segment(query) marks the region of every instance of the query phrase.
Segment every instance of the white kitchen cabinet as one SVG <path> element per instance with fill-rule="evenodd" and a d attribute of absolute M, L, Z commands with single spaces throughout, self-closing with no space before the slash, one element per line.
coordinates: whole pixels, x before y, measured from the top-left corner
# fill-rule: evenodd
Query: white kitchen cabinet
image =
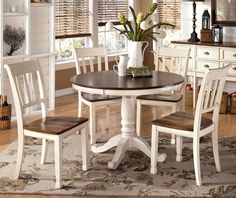
<path fill-rule="evenodd" d="M 219 43 L 202 43 L 198 42 L 196 43 L 185 41 L 172 41 L 172 42 L 176 48 L 187 48 L 185 47 L 191 48 L 190 59 L 190 64 L 188 72 L 188 75 L 193 77 L 193 106 L 195 107 L 197 96 L 198 87 L 199 83 L 198 79 L 203 77 L 204 71 L 208 68 L 212 69 L 222 67 L 230 63 L 232 64 L 232 66 L 229 70 L 227 78 L 227 81 L 231 81 L 235 82 L 236 80 L 236 43 L 231 42 Z"/>

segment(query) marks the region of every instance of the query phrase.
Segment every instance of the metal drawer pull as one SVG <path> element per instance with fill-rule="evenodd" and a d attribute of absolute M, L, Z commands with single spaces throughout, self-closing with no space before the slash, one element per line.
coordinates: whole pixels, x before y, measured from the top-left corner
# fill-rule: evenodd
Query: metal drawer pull
<path fill-rule="evenodd" d="M 206 64 L 207 65 L 204 65 L 205 68 L 209 68 L 210 66 Z"/>
<path fill-rule="evenodd" d="M 207 52 L 204 52 L 205 55 L 209 55 L 211 53 Z"/>
<path fill-rule="evenodd" d="M 236 57 L 236 54 L 233 54 L 233 57 Z"/>

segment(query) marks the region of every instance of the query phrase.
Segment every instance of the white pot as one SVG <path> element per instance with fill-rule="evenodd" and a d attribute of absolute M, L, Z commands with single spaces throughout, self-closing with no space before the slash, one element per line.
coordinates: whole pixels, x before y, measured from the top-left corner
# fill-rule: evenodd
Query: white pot
<path fill-rule="evenodd" d="M 128 64 L 128 68 L 131 67 L 143 67 L 143 61 L 144 53 L 146 49 L 149 44 L 147 41 L 129 41 L 128 46 L 128 58 L 129 56 Z M 142 48 L 143 44 L 147 45 L 145 46 L 142 51 Z"/>

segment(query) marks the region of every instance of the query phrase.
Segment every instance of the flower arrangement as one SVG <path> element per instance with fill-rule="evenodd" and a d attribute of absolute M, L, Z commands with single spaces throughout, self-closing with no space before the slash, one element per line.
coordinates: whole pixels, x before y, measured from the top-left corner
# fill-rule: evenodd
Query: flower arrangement
<path fill-rule="evenodd" d="M 147 37 L 149 37 L 156 41 L 157 41 L 155 37 L 154 38 L 154 34 L 160 34 L 160 32 L 156 31 L 155 32 L 155 28 L 159 28 L 163 26 L 172 28 L 175 26 L 174 25 L 167 23 L 158 23 L 158 17 L 156 13 L 154 13 L 157 8 L 158 4 L 157 3 L 153 3 L 148 9 L 146 13 L 144 14 L 140 12 L 136 15 L 134 10 L 130 5 L 129 8 L 133 17 L 133 21 L 129 21 L 122 13 L 118 13 L 118 18 L 120 23 L 123 25 L 124 29 L 119 29 L 115 27 L 112 26 L 114 25 L 110 22 L 107 23 L 107 29 L 111 29 L 113 28 L 119 31 L 121 35 L 125 35 L 129 40 L 134 41 L 142 41 Z"/>

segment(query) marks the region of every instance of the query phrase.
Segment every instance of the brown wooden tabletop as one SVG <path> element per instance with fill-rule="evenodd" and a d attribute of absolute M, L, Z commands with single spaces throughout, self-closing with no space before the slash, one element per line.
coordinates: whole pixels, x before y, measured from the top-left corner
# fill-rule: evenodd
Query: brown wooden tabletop
<path fill-rule="evenodd" d="M 102 71 L 100 72 L 91 72 L 83 74 L 73 76 L 71 79 L 72 84 L 77 85 L 83 87 L 99 89 L 114 90 L 129 90 L 150 89 L 161 88 L 173 86 L 180 84 L 184 81 L 184 78 L 181 76 L 173 73 L 163 72 L 152 71 L 153 76 L 152 77 L 140 78 L 134 78 L 131 76 L 120 77 L 113 71 Z"/>

